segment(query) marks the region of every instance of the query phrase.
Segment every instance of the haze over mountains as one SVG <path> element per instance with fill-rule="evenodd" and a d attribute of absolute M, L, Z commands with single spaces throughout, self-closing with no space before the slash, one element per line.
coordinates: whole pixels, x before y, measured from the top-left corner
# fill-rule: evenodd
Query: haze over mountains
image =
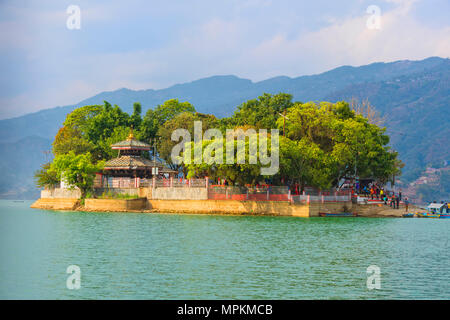
<path fill-rule="evenodd" d="M 0 198 L 37 198 L 39 194 L 33 183 L 33 173 L 44 162 L 50 157 L 45 151 L 51 150 L 51 143 L 57 131 L 61 126 L 67 113 L 80 106 L 94 104 L 102 104 L 104 100 L 118 105 L 125 111 L 130 112 L 135 101 L 141 102 L 144 112 L 169 99 L 174 98 L 192 103 L 199 112 L 214 114 L 219 117 L 231 115 L 239 104 L 247 100 L 255 98 L 265 92 L 270 93 L 286 92 L 293 95 L 295 101 L 324 100 L 334 102 L 340 100 L 349 100 L 353 97 L 363 100 L 368 99 L 386 119 L 385 124 L 391 136 L 391 145 L 400 152 L 400 158 L 406 163 L 403 180 L 410 181 L 429 164 L 439 166 L 450 158 L 450 59 L 433 57 L 419 61 L 400 61 L 389 63 L 378 63 L 357 67 L 343 66 L 321 74 L 294 78 L 282 76 L 256 82 L 234 76 L 215 76 L 177 85 L 161 90 L 139 90 L 121 89 L 109 92 L 103 92 L 73 105 L 48 109 L 11 119 L 0 120 L 0 164 L 3 174 L 0 178 Z"/>

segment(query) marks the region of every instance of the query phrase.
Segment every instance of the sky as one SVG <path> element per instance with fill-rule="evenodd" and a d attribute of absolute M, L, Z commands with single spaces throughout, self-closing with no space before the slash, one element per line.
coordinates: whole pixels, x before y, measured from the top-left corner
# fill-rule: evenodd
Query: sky
<path fill-rule="evenodd" d="M 255 82 L 282 75 L 293 77 L 320 73 L 342 65 L 358 66 L 376 62 L 387 62 L 406 59 L 418 60 L 433 56 L 450 57 L 450 0 L 343 0 L 339 1 L 233 0 L 101 1 L 54 0 L 48 1 L 0 0 L 0 119 L 9 118 L 51 107 L 74 104 L 103 91 L 110 91 L 122 88 L 135 89 L 158 89 L 215 75 L 235 75 Z M 67 11 L 70 6 L 77 6 L 80 11 L 79 19 L 75 18 L 74 11 Z M 80 28 L 67 28 L 72 25 L 80 20 Z"/>

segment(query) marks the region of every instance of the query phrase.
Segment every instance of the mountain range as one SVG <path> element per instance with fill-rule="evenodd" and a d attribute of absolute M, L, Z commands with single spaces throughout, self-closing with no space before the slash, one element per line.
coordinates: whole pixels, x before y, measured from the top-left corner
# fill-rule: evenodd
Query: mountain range
<path fill-rule="evenodd" d="M 131 112 L 133 103 L 140 102 L 144 112 L 171 98 L 192 102 L 198 112 L 214 114 L 219 117 L 230 116 L 239 104 L 247 100 L 255 98 L 265 92 L 270 93 L 286 92 L 293 95 L 295 101 L 335 101 L 352 99 L 369 100 L 385 118 L 385 125 L 390 136 L 392 148 L 400 152 L 400 159 L 406 164 L 402 178 L 403 182 L 413 181 L 428 165 L 439 167 L 450 159 L 450 81 L 450 59 L 433 57 L 418 61 L 405 60 L 387 63 L 375 63 L 358 67 L 344 66 L 319 74 L 293 78 L 281 76 L 257 82 L 231 75 L 209 77 L 159 90 L 131 90 L 125 88 L 113 91 L 103 92 L 73 105 L 51 108 L 10 119 L 0 120 L 0 164 L 3 174 L 0 178 L 0 198 L 36 198 L 40 194 L 33 184 L 33 172 L 48 159 L 52 141 L 67 113 L 80 106 L 95 104 L 102 104 L 104 100 L 120 106 L 124 111 Z"/>

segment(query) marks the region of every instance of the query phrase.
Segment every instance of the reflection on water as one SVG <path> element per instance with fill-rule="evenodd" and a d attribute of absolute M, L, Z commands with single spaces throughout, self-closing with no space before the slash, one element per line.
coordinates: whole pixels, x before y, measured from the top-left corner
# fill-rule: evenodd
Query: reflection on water
<path fill-rule="evenodd" d="M 60 212 L 29 209 L 30 202 L 0 201 L 0 298 L 63 299 L 79 298 L 92 299 L 330 299 L 450 299 L 449 237 L 450 220 L 440 219 L 332 218 L 297 218 L 153 214 Z M 81 290 L 66 289 L 66 267 L 77 264 L 81 269 Z M 366 286 L 368 265 L 378 265 L 381 269 L 381 290 L 368 290 Z"/>

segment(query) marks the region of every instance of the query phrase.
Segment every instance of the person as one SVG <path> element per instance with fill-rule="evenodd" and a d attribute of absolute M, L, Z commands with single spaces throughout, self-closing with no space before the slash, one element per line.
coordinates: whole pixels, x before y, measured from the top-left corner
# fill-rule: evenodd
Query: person
<path fill-rule="evenodd" d="M 383 201 L 384 199 L 384 204 L 387 205 L 387 199 L 388 201 L 387 195 L 384 195 Z"/>
<path fill-rule="evenodd" d="M 401 202 L 402 198 L 402 193 L 400 189 L 399 194 L 399 199 Z"/>
<path fill-rule="evenodd" d="M 374 194 L 374 189 L 372 186 L 370 190 L 371 199 L 373 200 Z"/>
<path fill-rule="evenodd" d="M 397 208 L 395 209 L 399 209 L 400 195 L 396 197 L 396 204 Z"/>
<path fill-rule="evenodd" d="M 407 197 L 406 196 L 404 200 L 405 208 L 405 212 L 409 211 L 408 210 L 409 202 Z"/>
<path fill-rule="evenodd" d="M 383 199 L 384 197 L 384 191 L 382 188 L 380 191 L 380 198 Z"/>
<path fill-rule="evenodd" d="M 393 194 L 390 200 L 390 205 L 391 209 L 393 207 L 395 210 L 395 194 Z"/>

